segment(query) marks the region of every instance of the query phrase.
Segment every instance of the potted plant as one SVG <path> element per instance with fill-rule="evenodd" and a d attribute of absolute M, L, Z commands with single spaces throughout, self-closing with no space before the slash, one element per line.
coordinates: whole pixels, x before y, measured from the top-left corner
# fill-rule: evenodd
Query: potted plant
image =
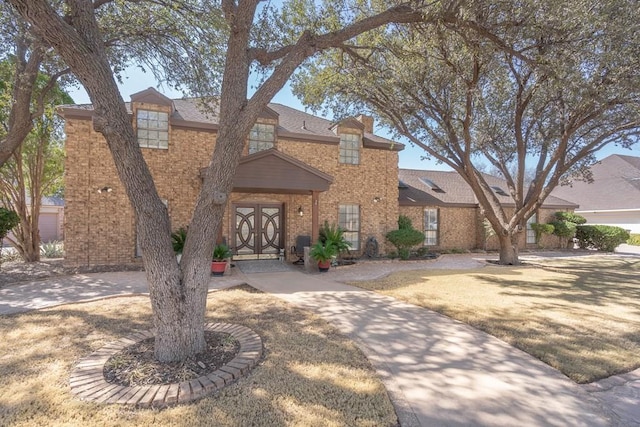
<path fill-rule="evenodd" d="M 319 231 L 319 241 L 323 243 L 326 246 L 330 245 L 334 246 L 336 254 L 333 257 L 332 261 L 333 266 L 339 264 L 335 259 L 337 255 L 338 259 L 342 253 L 349 250 L 351 244 L 346 241 L 344 234 L 344 230 L 340 227 L 334 224 L 330 225 L 326 220 Z"/>
<path fill-rule="evenodd" d="M 185 228 L 181 228 L 173 232 L 171 236 L 172 240 L 172 244 L 175 254 L 176 252 L 177 261 L 180 262 L 182 254 L 186 240 L 187 235 L 187 231 Z"/>
<path fill-rule="evenodd" d="M 329 269 L 331 262 L 332 257 L 336 256 L 337 252 L 336 247 L 332 244 L 324 244 L 319 241 L 312 246 L 309 253 L 311 257 L 318 261 L 318 265 L 320 272 L 325 272 Z"/>
<path fill-rule="evenodd" d="M 227 263 L 226 259 L 231 257 L 232 253 L 228 246 L 223 244 L 219 244 L 214 247 L 211 266 L 211 271 L 214 276 L 222 276 L 226 269 Z"/>

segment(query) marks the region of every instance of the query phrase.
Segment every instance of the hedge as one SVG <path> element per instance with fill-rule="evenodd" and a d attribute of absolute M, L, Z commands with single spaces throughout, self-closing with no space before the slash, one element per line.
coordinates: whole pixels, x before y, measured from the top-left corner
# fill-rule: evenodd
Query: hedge
<path fill-rule="evenodd" d="M 578 243 L 581 248 L 595 249 L 609 252 L 613 252 L 616 247 L 623 243 L 627 242 L 630 236 L 626 230 L 619 227 L 603 225 L 581 225 L 577 227 L 576 236 Z"/>

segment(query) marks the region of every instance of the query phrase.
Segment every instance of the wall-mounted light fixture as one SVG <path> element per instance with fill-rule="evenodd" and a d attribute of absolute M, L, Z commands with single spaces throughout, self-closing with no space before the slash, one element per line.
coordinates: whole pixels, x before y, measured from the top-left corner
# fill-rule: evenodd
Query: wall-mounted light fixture
<path fill-rule="evenodd" d="M 102 192 L 110 193 L 114 190 L 110 187 L 106 186 L 97 190 L 98 193 L 104 193 Z"/>
<path fill-rule="evenodd" d="M 301 206 L 299 206 L 298 211 L 298 215 L 301 217 L 303 217 L 304 213 L 303 210 Z"/>
<path fill-rule="evenodd" d="M 382 199 L 381 197 L 377 196 L 373 198 L 373 202 L 376 203 L 380 202 Z"/>

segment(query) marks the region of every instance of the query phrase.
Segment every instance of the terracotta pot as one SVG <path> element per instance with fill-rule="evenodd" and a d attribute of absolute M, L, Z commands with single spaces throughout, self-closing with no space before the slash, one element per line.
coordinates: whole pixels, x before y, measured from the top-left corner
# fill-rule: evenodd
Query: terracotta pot
<path fill-rule="evenodd" d="M 319 261 L 318 263 L 318 267 L 320 272 L 326 272 L 329 270 L 331 263 L 330 259 L 325 261 Z"/>
<path fill-rule="evenodd" d="M 226 269 L 227 262 L 225 261 L 212 261 L 211 266 L 211 271 L 214 277 L 215 276 L 223 276 L 224 273 Z"/>

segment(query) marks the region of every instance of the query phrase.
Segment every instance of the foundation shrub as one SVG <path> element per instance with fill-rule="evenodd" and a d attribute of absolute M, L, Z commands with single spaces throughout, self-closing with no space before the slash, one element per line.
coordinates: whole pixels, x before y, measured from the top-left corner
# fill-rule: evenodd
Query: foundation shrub
<path fill-rule="evenodd" d="M 621 244 L 626 242 L 630 237 L 629 233 L 625 230 L 619 227 L 603 225 L 581 225 L 577 227 L 576 236 L 578 243 L 581 248 L 596 249 L 602 251 L 613 252 L 616 247 Z"/>

